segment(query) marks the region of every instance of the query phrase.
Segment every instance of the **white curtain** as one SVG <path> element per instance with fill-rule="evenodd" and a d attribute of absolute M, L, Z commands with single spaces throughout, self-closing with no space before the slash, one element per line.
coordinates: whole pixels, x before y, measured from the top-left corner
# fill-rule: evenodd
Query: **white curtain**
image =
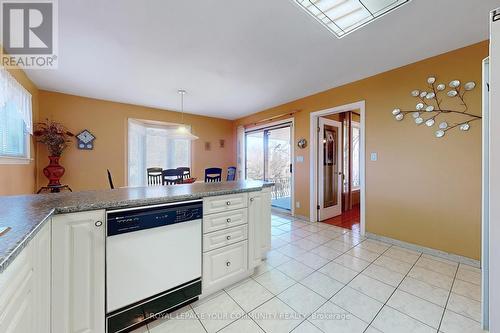
<path fill-rule="evenodd" d="M 246 159 L 246 155 L 245 157 L 246 152 L 245 137 L 245 130 L 244 126 L 238 126 L 237 129 L 237 161 L 238 179 L 246 179 L 246 164 L 245 166 Z"/>
<path fill-rule="evenodd" d="M 15 109 L 20 115 L 25 125 L 27 133 L 33 134 L 32 111 L 32 95 L 19 83 L 12 76 L 4 67 L 0 67 L 0 108 L 4 107 L 8 103 L 14 105 Z"/>

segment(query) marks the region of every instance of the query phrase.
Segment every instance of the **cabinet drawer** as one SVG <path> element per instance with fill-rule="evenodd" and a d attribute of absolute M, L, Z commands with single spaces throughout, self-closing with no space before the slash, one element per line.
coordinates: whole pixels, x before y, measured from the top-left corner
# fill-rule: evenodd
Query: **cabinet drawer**
<path fill-rule="evenodd" d="M 213 285 L 223 282 L 225 279 L 229 279 L 236 275 L 247 271 L 248 262 L 247 248 L 248 244 L 246 240 L 241 242 L 223 247 L 203 254 L 203 282 L 204 288 L 209 288 Z"/>
<path fill-rule="evenodd" d="M 247 193 L 239 193 L 241 194 L 236 194 L 221 196 L 210 197 L 204 198 L 203 203 L 203 210 L 204 214 L 209 214 L 227 211 L 242 208 L 247 207 L 247 200 L 248 196 Z"/>
<path fill-rule="evenodd" d="M 203 232 L 206 233 L 215 231 L 247 223 L 248 212 L 246 208 L 240 209 L 216 214 L 206 215 L 203 218 Z"/>
<path fill-rule="evenodd" d="M 247 238 L 247 224 L 239 226 L 222 230 L 207 234 L 203 235 L 203 251 L 207 252 L 218 248 L 224 246 L 248 239 Z"/>

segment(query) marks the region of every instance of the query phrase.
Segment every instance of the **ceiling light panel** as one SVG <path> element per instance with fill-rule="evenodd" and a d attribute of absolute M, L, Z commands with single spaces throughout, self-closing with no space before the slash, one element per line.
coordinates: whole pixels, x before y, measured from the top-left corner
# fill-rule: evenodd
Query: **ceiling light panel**
<path fill-rule="evenodd" d="M 339 38 L 343 37 L 348 34 L 401 6 L 409 2 L 411 0 L 293 0 L 303 9 L 317 20 L 332 32 Z"/>

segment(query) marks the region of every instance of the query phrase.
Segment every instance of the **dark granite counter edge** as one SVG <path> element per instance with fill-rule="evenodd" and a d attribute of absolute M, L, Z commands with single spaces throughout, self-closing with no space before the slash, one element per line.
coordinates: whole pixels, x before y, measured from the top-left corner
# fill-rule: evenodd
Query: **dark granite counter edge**
<path fill-rule="evenodd" d="M 191 194 L 187 195 L 170 196 L 166 197 L 150 198 L 129 200 L 109 202 L 96 203 L 78 206 L 54 207 L 38 224 L 34 226 L 20 242 L 8 253 L 4 256 L 0 258 L 0 273 L 2 273 L 9 265 L 29 243 L 38 232 L 53 215 L 105 209 L 115 209 L 135 207 L 146 205 L 151 205 L 175 202 L 179 201 L 200 199 L 206 197 L 258 191 L 264 188 L 273 186 L 275 184 L 265 182 L 258 186 L 238 189 L 220 190 L 196 193 L 196 195 Z"/>

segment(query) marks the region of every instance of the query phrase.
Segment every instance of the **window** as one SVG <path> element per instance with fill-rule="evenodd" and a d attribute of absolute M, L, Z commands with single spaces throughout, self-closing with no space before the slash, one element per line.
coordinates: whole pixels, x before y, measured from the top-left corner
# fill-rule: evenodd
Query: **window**
<path fill-rule="evenodd" d="M 183 167 L 190 167 L 191 157 L 191 141 L 187 139 L 183 139 L 176 136 L 179 126 L 179 124 L 152 122 L 130 119 L 128 125 L 128 186 L 145 186 L 147 183 L 147 176 L 146 169 L 152 167 L 160 167 L 164 169 Z"/>
<path fill-rule="evenodd" d="M 30 153 L 30 134 L 32 134 L 32 121 L 31 96 L 3 67 L 0 71 L 0 163 L 17 163 L 15 164 L 29 163 Z"/>
<path fill-rule="evenodd" d="M 352 181 L 352 190 L 359 190 L 360 186 L 360 123 L 358 122 L 352 121 L 352 170 L 349 170 L 348 140 L 348 135 L 347 126 L 344 121 L 344 130 L 343 128 L 344 136 L 343 143 L 344 175 L 351 173 Z M 343 188 L 344 192 L 348 192 L 348 178 L 346 175 L 343 182 Z"/>
<path fill-rule="evenodd" d="M 352 168 L 353 166 L 352 175 L 352 189 L 360 189 L 360 127 L 359 123 L 352 122 Z"/>

